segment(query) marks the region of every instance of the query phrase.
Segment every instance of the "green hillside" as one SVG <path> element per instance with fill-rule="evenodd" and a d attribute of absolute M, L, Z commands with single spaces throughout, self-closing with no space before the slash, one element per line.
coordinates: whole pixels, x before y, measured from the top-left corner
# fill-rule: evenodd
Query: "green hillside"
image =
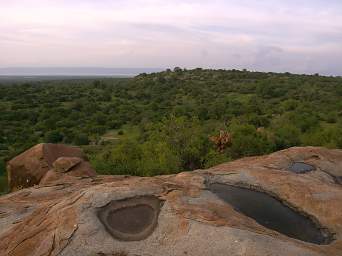
<path fill-rule="evenodd" d="M 4 162 L 19 153 L 37 143 L 46 142 L 81 145 L 89 156 L 93 165 L 100 173 L 113 174 L 155 175 L 208 167 L 218 163 L 246 156 L 263 154 L 293 146 L 309 145 L 342 148 L 342 78 L 332 77 L 252 72 L 232 70 L 184 70 L 177 68 L 159 73 L 143 74 L 131 79 L 69 80 L 46 81 L 25 83 L 8 83 L 0 85 L 0 159 L 0 173 L 4 173 Z M 210 138 L 218 135 L 220 131 L 231 139 L 219 149 Z"/>

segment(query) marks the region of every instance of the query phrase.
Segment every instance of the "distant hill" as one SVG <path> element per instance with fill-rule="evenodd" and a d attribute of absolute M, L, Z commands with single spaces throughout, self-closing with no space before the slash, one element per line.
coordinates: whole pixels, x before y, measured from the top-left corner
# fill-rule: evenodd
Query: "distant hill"
<path fill-rule="evenodd" d="M 161 68 L 113 68 L 91 67 L 12 67 L 8 68 L 0 68 L 0 76 L 133 76 L 137 75 L 141 73 L 147 73 L 158 72 L 162 70 Z"/>

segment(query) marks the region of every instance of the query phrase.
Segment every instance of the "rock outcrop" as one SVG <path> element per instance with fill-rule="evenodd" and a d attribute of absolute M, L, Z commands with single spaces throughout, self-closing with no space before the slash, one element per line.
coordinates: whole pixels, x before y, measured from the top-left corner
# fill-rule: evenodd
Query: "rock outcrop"
<path fill-rule="evenodd" d="M 94 176 L 96 173 L 90 166 L 82 150 L 76 147 L 67 146 L 62 144 L 39 144 L 24 152 L 8 162 L 7 167 L 9 186 L 12 191 L 37 185 L 43 180 L 43 183 L 59 179 L 66 173 L 72 176 Z"/>
<path fill-rule="evenodd" d="M 286 256 L 319 256 L 342 255 L 342 151 L 311 147 L 284 150 L 267 156 L 246 158 L 207 169 L 164 176 L 148 177 L 112 176 L 72 177 L 64 174 L 70 172 L 79 164 L 80 158 L 59 158 L 51 167 L 56 177 L 49 182 L 25 189 L 0 197 L 0 255 L 22 256 L 45 255 L 81 256 L 166 255 L 199 255 L 218 256 L 223 255 L 260 256 L 271 255 Z"/>

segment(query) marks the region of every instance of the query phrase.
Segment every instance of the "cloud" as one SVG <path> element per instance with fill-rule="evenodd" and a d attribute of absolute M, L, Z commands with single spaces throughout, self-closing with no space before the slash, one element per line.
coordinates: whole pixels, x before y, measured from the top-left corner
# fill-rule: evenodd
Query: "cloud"
<path fill-rule="evenodd" d="M 0 19 L 0 66 L 83 66 L 138 67 L 167 67 L 172 66 L 228 68 L 246 68 L 270 71 L 285 71 L 342 75 L 342 59 L 336 60 L 335 56 L 342 56 L 342 1 L 304 0 L 275 1 L 271 0 L 201 0 L 197 1 L 187 0 L 164 1 L 160 0 L 76 0 L 72 1 L 62 0 L 11 0 L 0 3 L 1 12 Z"/>

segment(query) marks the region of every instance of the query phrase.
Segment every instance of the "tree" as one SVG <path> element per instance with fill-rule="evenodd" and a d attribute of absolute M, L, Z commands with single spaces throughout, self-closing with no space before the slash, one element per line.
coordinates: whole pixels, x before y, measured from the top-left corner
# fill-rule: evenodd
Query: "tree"
<path fill-rule="evenodd" d="M 5 162 L 3 159 L 0 159 L 0 176 L 3 176 L 4 175 L 6 171 L 6 167 Z"/>
<path fill-rule="evenodd" d="M 264 134 L 258 133 L 254 126 L 242 124 L 233 123 L 229 128 L 232 138 L 232 142 L 231 146 L 229 150 L 230 155 L 234 158 L 240 158 L 238 157 L 248 156 L 259 155 L 271 152 L 273 146 L 271 142 L 267 138 Z"/>
<path fill-rule="evenodd" d="M 150 140 L 152 141 L 148 141 L 141 146 L 141 150 L 142 154 L 141 160 L 142 174 L 145 176 L 151 176 L 158 175 L 175 173 L 181 171 L 181 160 L 174 150 L 164 141 L 156 141 Z"/>
<path fill-rule="evenodd" d="M 191 170 L 203 167 L 202 166 L 202 157 L 206 152 L 206 147 L 209 143 L 208 137 L 203 134 L 201 130 L 201 126 L 198 119 L 188 119 L 184 117 L 180 117 L 170 116 L 170 118 L 163 120 L 160 124 L 160 131 L 158 135 L 161 141 L 165 141 L 174 152 L 176 152 L 181 160 L 181 167 L 185 170 Z"/>
<path fill-rule="evenodd" d="M 276 150 L 285 149 L 291 147 L 300 145 L 300 130 L 295 126 L 289 123 L 285 124 L 284 124 L 275 131 L 275 141 L 274 141 L 276 148 Z"/>
<path fill-rule="evenodd" d="M 90 141 L 89 140 L 88 136 L 86 134 L 82 133 L 75 135 L 74 140 L 74 144 L 79 145 L 88 145 Z"/>
<path fill-rule="evenodd" d="M 58 143 L 62 141 L 64 136 L 63 135 L 63 134 L 56 130 L 52 130 L 54 131 L 50 131 L 45 134 L 45 139 L 44 137 L 45 142 L 50 143 Z"/>

